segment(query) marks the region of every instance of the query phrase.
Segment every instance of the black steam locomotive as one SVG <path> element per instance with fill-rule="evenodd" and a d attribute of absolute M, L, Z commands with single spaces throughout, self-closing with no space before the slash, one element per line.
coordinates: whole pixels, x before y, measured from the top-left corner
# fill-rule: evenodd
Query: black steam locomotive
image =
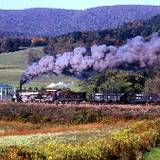
<path fill-rule="evenodd" d="M 44 88 L 40 89 L 36 88 L 33 89 L 31 88 L 27 89 L 18 89 L 17 88 L 16 93 L 13 97 L 13 101 L 17 102 L 30 103 L 80 103 L 84 101 L 86 101 L 86 93 L 84 92 L 73 92 L 69 90 L 62 90 L 58 89 Z"/>

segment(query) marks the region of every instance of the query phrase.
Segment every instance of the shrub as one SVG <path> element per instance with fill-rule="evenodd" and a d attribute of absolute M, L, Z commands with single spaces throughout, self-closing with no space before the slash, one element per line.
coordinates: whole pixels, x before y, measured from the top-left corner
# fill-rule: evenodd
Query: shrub
<path fill-rule="evenodd" d="M 101 112 L 97 112 L 93 110 L 89 109 L 77 109 L 73 111 L 73 115 L 71 119 L 71 123 L 75 123 L 78 124 L 82 123 L 95 122 L 100 121 L 102 119 L 102 115 Z"/>
<path fill-rule="evenodd" d="M 138 105 L 140 106 L 130 105 L 103 105 L 98 106 L 96 105 L 84 104 L 78 105 L 64 104 L 56 106 L 55 104 L 49 104 L 44 106 L 43 104 L 23 104 L 9 103 L 11 104 L 6 104 L 0 105 L 0 115 L 1 119 L 15 120 L 27 122 L 38 123 L 46 123 L 46 122 L 62 124 L 69 124 L 67 123 L 75 124 L 93 122 L 98 122 L 106 118 L 112 118 L 116 119 L 120 118 L 129 119 L 148 119 L 160 116 L 160 106 L 144 106 Z"/>
<path fill-rule="evenodd" d="M 0 153 L 1 157 L 7 156 L 10 158 L 12 153 L 16 158 L 22 157 L 27 160 L 61 160 L 98 160 L 143 160 L 143 153 L 150 150 L 151 148 L 156 146 L 159 141 L 159 134 L 160 134 L 158 129 L 160 125 L 160 120 L 155 120 L 149 121 L 145 120 L 138 122 L 132 126 L 114 133 L 109 136 L 103 138 L 90 140 L 86 142 L 77 143 L 73 144 L 65 144 L 53 142 L 46 142 L 31 147 L 25 148 L 11 148 Z M 10 159 L 13 160 L 15 159 Z"/>

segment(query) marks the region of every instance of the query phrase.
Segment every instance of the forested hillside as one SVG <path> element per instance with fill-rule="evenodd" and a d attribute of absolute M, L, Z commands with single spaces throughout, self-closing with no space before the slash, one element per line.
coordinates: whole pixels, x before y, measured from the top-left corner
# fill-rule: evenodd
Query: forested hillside
<path fill-rule="evenodd" d="M 139 19 L 145 20 L 154 16 L 160 13 L 160 7 L 156 6 L 139 6 L 133 5 L 126 6 L 128 5 L 120 6 L 107 6 L 94 8 L 83 10 L 73 10 L 55 9 L 51 9 L 41 8 L 37 9 L 15 10 L 0 10 L 0 30 L 3 32 L 15 32 L 28 34 L 36 36 L 38 35 L 47 36 L 55 36 L 64 34 L 75 31 L 87 31 L 100 30 L 110 28 L 115 28 L 123 23 L 128 22 Z"/>
<path fill-rule="evenodd" d="M 45 45 L 49 44 L 48 43 L 48 38 L 40 37 L 35 37 L 25 34 L 21 33 L 9 32 L 1 32 L 0 30 L 0 54 L 2 53 L 18 51 L 18 50 L 25 49 L 27 47 L 46 46 Z"/>
<path fill-rule="evenodd" d="M 89 49 L 91 45 L 96 44 L 102 44 L 119 46 L 125 43 L 127 39 L 134 38 L 132 37 L 139 36 L 143 36 L 146 40 L 150 38 L 150 35 L 156 32 L 160 35 L 160 15 L 158 15 L 148 20 L 142 21 L 138 20 L 131 22 L 126 23 L 119 27 L 115 29 L 108 29 L 95 31 L 89 32 L 83 32 L 77 31 L 79 32 L 74 32 L 61 36 L 49 39 L 49 44 L 45 47 L 44 52 L 47 54 L 51 54 L 61 53 L 74 50 L 73 49 L 73 48 L 81 46 L 87 47 Z"/>
<path fill-rule="evenodd" d="M 7 52 L 9 52 L 19 50 L 19 47 L 42 46 L 48 45 L 44 48 L 44 52 L 51 55 L 53 54 L 66 52 L 67 51 L 71 51 L 76 47 L 83 46 L 88 48 L 89 51 L 91 45 L 96 44 L 102 44 L 119 46 L 125 43 L 127 39 L 134 38 L 132 37 L 139 36 L 143 36 L 147 40 L 152 33 L 157 32 L 160 34 L 160 15 L 158 15 L 148 20 L 143 21 L 141 20 L 137 20 L 123 24 L 123 25 L 118 27 L 114 29 L 109 29 L 93 31 L 83 32 L 80 31 L 74 32 L 60 36 L 54 37 L 48 37 L 44 38 L 40 37 L 33 37 L 29 35 L 20 33 L 8 32 L 0 32 L 0 53 Z"/>

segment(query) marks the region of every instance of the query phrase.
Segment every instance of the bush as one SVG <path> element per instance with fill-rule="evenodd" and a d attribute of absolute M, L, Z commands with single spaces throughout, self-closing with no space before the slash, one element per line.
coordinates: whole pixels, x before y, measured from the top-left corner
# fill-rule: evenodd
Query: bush
<path fill-rule="evenodd" d="M 97 112 L 93 110 L 89 109 L 77 109 L 73 111 L 73 115 L 71 119 L 71 122 L 77 124 L 83 123 L 94 122 L 100 121 L 102 119 L 102 115 L 101 112 Z"/>
<path fill-rule="evenodd" d="M 23 159 L 30 160 L 92 160 L 143 160 L 143 153 L 150 150 L 150 149 L 158 144 L 160 138 L 159 134 L 160 134 L 158 129 L 160 124 L 160 121 L 154 120 L 150 121 L 144 120 L 146 121 L 141 121 L 132 126 L 114 133 L 112 135 L 99 139 L 89 140 L 88 142 L 84 142 L 73 144 L 64 144 L 52 142 L 47 143 L 43 143 L 38 145 L 27 148 L 10 148 L 4 151 L 1 151 L 0 155 L 3 159 L 5 156 L 9 158 L 14 155 L 17 159 L 10 159 L 13 160 L 17 160 L 19 157 Z"/>
<path fill-rule="evenodd" d="M 109 105 L 105 106 L 101 105 L 101 106 L 86 104 L 76 105 L 66 104 L 58 105 L 58 106 L 54 104 L 44 106 L 43 104 L 23 104 L 9 103 L 11 104 L 6 104 L 0 105 L 0 115 L 1 119 L 14 120 L 22 121 L 24 122 L 39 123 L 43 123 L 50 122 L 48 123 L 67 124 L 78 124 L 82 123 L 99 122 L 105 119 L 111 118 L 116 119 L 128 119 L 126 120 L 133 119 L 148 119 L 160 116 L 160 106 L 145 106 L 123 105 L 125 106 L 119 105 Z"/>

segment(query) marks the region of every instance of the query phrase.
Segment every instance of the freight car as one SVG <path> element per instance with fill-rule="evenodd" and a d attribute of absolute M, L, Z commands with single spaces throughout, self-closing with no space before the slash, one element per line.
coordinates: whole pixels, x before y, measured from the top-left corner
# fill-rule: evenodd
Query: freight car
<path fill-rule="evenodd" d="M 160 96 L 156 94 L 148 93 L 140 93 L 138 94 L 134 94 L 133 98 L 132 99 L 132 103 L 139 104 L 146 104 L 144 103 L 153 104 L 160 104 Z"/>
<path fill-rule="evenodd" d="M 97 93 L 92 93 L 91 100 L 92 103 L 110 103 L 127 104 L 147 104 L 145 103 L 152 104 L 160 104 L 160 96 L 156 94 L 148 93 L 110 93 L 101 92 Z"/>
<path fill-rule="evenodd" d="M 99 93 L 93 93 L 92 95 L 91 102 L 94 103 L 127 103 L 127 95 L 124 93 L 114 93 L 106 92 L 103 92 Z"/>
<path fill-rule="evenodd" d="M 84 101 L 86 101 L 86 93 L 84 92 L 59 92 L 57 93 L 56 102 L 59 103 L 59 102 L 62 103 L 80 103 Z"/>
<path fill-rule="evenodd" d="M 124 93 L 115 93 L 105 92 L 101 92 L 99 93 L 93 93 L 92 95 L 91 102 L 94 103 L 94 102 L 97 103 L 125 103 L 126 101 L 126 94 Z"/>

